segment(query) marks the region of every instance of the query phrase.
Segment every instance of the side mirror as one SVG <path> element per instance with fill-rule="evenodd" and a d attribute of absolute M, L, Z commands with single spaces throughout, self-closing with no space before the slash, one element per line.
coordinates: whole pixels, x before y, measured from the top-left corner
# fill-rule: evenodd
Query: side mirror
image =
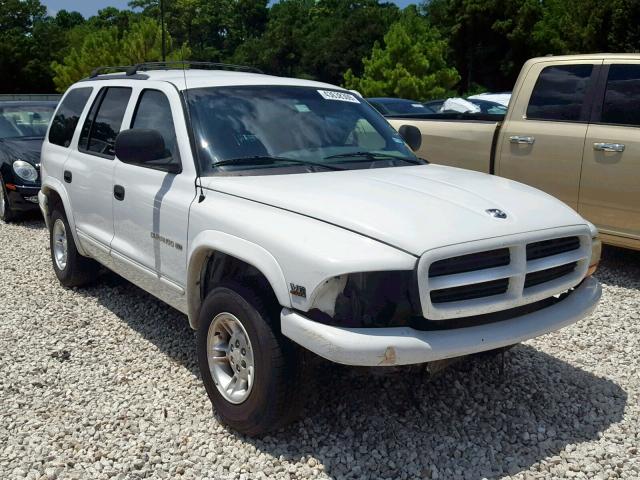
<path fill-rule="evenodd" d="M 170 154 L 167 153 L 163 137 L 157 130 L 149 129 L 134 129 L 123 130 L 117 136 L 115 142 L 115 153 L 119 160 L 125 163 L 135 164 L 152 168 L 165 167 L 169 167 L 168 162 Z M 168 168 L 162 168 L 164 171 Z"/>
<path fill-rule="evenodd" d="M 422 140 L 422 135 L 419 129 L 412 125 L 402 125 L 398 131 L 400 135 L 414 152 L 419 150 L 421 146 Z"/>

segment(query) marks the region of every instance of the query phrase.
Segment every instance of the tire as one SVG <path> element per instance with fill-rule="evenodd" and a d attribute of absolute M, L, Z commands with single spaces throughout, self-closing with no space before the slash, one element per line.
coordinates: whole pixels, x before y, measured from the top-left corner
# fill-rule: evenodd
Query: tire
<path fill-rule="evenodd" d="M 274 330 L 274 324 L 262 300 L 251 290 L 240 285 L 231 284 L 215 288 L 206 296 L 201 309 L 197 334 L 197 355 L 203 383 L 215 410 L 222 421 L 237 431 L 250 436 L 258 436 L 282 427 L 296 418 L 301 408 L 300 379 L 302 368 L 298 347 Z M 253 356 L 248 366 L 254 365 L 252 386 L 248 388 L 244 398 L 229 399 L 222 392 L 225 383 L 218 373 L 218 387 L 213 373 L 216 367 L 211 368 L 208 353 L 208 339 L 222 320 L 234 322 L 238 321 L 241 325 L 240 331 L 248 336 L 247 352 Z M 229 370 L 235 375 L 233 364 L 237 369 L 243 358 L 241 350 L 235 349 L 235 354 L 230 350 L 232 337 L 226 340 L 226 354 L 222 353 L 224 349 L 216 350 L 223 371 Z M 225 343 L 220 335 L 211 335 L 221 345 Z M 238 355 L 232 365 L 233 355 Z"/>
<path fill-rule="evenodd" d="M 51 215 L 50 228 L 50 248 L 53 267 L 56 275 L 61 284 L 66 287 L 75 287 L 85 285 L 95 281 L 98 273 L 99 265 L 93 260 L 85 257 L 79 254 L 68 222 L 64 213 L 57 209 L 54 209 Z M 55 244 L 66 244 L 66 258 L 56 258 L 56 254 L 61 250 Z M 64 240 L 60 239 L 60 228 L 64 236 Z"/>
<path fill-rule="evenodd" d="M 13 221 L 17 218 L 17 214 L 11 207 L 5 187 L 3 178 L 0 175 L 0 220 L 5 222 L 9 222 Z"/>

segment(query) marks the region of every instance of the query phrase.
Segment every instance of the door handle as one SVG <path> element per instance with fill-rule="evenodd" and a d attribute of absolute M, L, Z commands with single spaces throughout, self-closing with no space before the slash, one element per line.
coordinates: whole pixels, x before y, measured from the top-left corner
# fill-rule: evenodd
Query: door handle
<path fill-rule="evenodd" d="M 510 136 L 509 139 L 511 144 L 520 144 L 533 145 L 535 141 L 535 138 L 531 136 Z"/>
<path fill-rule="evenodd" d="M 593 146 L 594 150 L 598 151 L 609 152 L 623 152 L 625 149 L 625 145 L 617 143 L 594 143 Z"/>
<path fill-rule="evenodd" d="M 113 190 L 115 198 L 120 201 L 124 200 L 125 196 L 125 190 L 123 186 L 119 185 L 115 185 Z"/>
<path fill-rule="evenodd" d="M 72 173 L 69 171 L 65 170 L 63 173 L 63 178 L 66 183 L 71 183 L 72 181 Z"/>

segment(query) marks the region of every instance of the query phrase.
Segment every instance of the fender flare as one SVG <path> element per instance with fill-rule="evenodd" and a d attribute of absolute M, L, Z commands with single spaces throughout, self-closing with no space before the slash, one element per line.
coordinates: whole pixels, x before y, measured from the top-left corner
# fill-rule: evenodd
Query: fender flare
<path fill-rule="evenodd" d="M 44 182 L 41 187 L 41 191 L 46 197 L 49 203 L 49 192 L 54 191 L 61 198 L 65 214 L 71 230 L 76 247 L 79 253 L 84 256 L 88 256 L 84 250 L 77 234 L 74 218 L 72 213 L 71 204 L 67 191 L 63 184 L 57 179 L 49 177 Z M 50 204 L 47 204 L 47 211 L 50 216 Z"/>
<path fill-rule="evenodd" d="M 209 254 L 214 251 L 224 253 L 250 264 L 263 274 L 271 286 L 280 304 L 284 307 L 292 307 L 286 281 L 280 265 L 270 252 L 258 245 L 244 239 L 220 231 L 206 230 L 199 233 L 190 243 L 188 255 L 187 288 L 188 315 L 190 326 L 195 329 L 197 325 L 199 312 L 202 301 L 200 297 L 200 286 L 202 269 Z"/>

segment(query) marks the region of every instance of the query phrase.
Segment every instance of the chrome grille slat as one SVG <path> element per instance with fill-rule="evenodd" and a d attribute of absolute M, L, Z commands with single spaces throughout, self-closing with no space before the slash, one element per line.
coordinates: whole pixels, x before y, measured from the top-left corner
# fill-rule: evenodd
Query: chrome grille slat
<path fill-rule="evenodd" d="M 575 226 L 466 243 L 429 251 L 421 257 L 418 268 L 419 287 L 424 316 L 432 320 L 442 320 L 495 312 L 535 302 L 561 293 L 577 285 L 586 276 L 591 250 L 591 235 L 587 226 Z"/>

